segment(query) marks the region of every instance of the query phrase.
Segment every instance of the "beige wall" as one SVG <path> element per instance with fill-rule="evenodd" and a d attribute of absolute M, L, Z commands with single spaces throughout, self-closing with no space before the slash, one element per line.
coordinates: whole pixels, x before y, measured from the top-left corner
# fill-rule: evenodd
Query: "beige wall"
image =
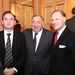
<path fill-rule="evenodd" d="M 2 13 L 7 10 L 10 10 L 10 0 L 5 1 L 7 0 L 0 0 L 0 21 L 1 19 Z"/>
<path fill-rule="evenodd" d="M 13 3 L 10 3 L 11 0 L 6 0 L 8 1 L 4 0 L 0 0 L 0 19 L 1 21 L 1 16 L 4 11 L 8 10 L 12 9 L 11 10 L 17 17 L 17 18 L 21 24 L 22 30 L 29 28 L 31 28 L 31 17 L 35 14 L 40 14 L 44 17 L 45 21 L 45 23 L 44 27 L 48 29 L 50 29 L 50 16 L 53 10 L 57 9 L 64 10 L 62 11 L 66 12 L 67 16 L 67 18 L 70 18 L 72 16 L 71 11 L 71 10 L 75 5 L 75 0 L 34 0 L 32 1 L 34 6 L 29 6 L 31 5 L 27 6 Z"/>
<path fill-rule="evenodd" d="M 10 10 L 10 0 L 5 1 L 7 0 L 0 0 L 0 31 L 3 30 L 3 26 L 1 22 L 2 20 L 2 15 L 4 11 L 9 10 Z"/>
<path fill-rule="evenodd" d="M 26 29 L 31 28 L 31 19 L 33 15 L 33 7 L 29 6 L 26 6 L 18 4 L 11 3 L 12 7 L 12 10 L 11 8 L 12 14 L 13 12 L 16 16 L 18 20 L 21 25 L 22 29 L 22 31 Z M 16 11 L 13 11 L 14 10 Z"/>
<path fill-rule="evenodd" d="M 43 6 L 42 11 L 43 16 L 45 19 L 45 26 L 44 27 L 48 29 L 50 28 L 50 23 L 51 25 L 50 20 L 50 16 L 52 12 L 52 11 L 57 9 L 61 10 L 65 12 L 67 16 L 67 18 L 70 18 L 72 16 L 71 11 L 71 10 L 75 5 L 75 0 L 42 0 L 43 5 L 42 3 Z"/>

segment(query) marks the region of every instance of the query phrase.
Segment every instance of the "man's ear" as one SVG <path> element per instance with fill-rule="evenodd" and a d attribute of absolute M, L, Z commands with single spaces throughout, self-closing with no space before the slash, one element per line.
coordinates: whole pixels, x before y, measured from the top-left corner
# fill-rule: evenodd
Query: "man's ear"
<path fill-rule="evenodd" d="M 16 21 L 14 21 L 14 27 L 16 25 Z"/>
<path fill-rule="evenodd" d="M 66 22 L 67 18 L 65 16 L 64 18 L 64 22 Z"/>
<path fill-rule="evenodd" d="M 3 21 L 1 21 L 1 22 L 3 26 Z"/>

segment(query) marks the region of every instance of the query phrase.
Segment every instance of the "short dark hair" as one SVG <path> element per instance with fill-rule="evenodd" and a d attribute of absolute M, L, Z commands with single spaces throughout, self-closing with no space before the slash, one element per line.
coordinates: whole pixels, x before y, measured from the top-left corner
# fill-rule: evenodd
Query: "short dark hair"
<path fill-rule="evenodd" d="M 54 10 L 51 15 L 52 17 L 52 14 L 56 12 L 60 12 L 62 15 L 62 16 L 66 17 L 66 15 L 64 11 L 60 10 Z"/>
<path fill-rule="evenodd" d="M 73 13 L 71 14 L 75 14 L 75 7 L 73 7 L 71 12 Z"/>
<path fill-rule="evenodd" d="M 14 20 L 16 20 L 16 16 L 10 11 L 5 11 L 2 15 L 2 21 L 4 17 L 4 15 L 5 15 L 9 13 L 13 15 L 14 16 Z"/>
<path fill-rule="evenodd" d="M 44 22 L 44 18 L 40 15 L 33 15 L 32 19 L 35 17 L 39 16 Z"/>
<path fill-rule="evenodd" d="M 19 24 L 17 24 L 14 26 L 14 30 L 19 31 L 21 31 L 21 24 L 17 23 Z"/>

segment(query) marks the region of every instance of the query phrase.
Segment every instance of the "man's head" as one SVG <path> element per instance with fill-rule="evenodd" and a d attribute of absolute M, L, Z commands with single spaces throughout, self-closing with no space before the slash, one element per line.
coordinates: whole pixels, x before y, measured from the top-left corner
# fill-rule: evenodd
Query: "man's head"
<path fill-rule="evenodd" d="M 16 22 L 15 19 L 16 21 L 16 16 L 9 11 L 5 11 L 2 16 L 2 22 L 4 29 L 8 30 L 12 30 L 13 29 Z"/>
<path fill-rule="evenodd" d="M 39 32 L 41 30 L 44 23 L 44 18 L 43 20 L 42 16 L 38 15 L 34 15 L 32 18 L 32 28 L 34 32 Z"/>
<path fill-rule="evenodd" d="M 56 11 L 53 11 L 51 15 L 51 19 L 52 25 L 55 30 L 58 30 L 61 29 L 64 25 L 65 27 L 66 15 L 63 11 L 58 10 L 54 10 Z"/>

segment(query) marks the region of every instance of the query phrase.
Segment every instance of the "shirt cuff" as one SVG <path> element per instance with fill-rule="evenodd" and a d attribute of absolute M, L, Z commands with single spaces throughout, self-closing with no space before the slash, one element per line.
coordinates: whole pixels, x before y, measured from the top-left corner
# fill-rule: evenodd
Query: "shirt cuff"
<path fill-rule="evenodd" d="M 14 66 L 13 68 L 16 72 L 17 74 L 18 71 Z"/>
<path fill-rule="evenodd" d="M 3 71 L 5 72 L 7 69 L 7 68 Z"/>
<path fill-rule="evenodd" d="M 14 67 L 13 68 L 13 69 L 17 74 L 18 70 Z M 5 72 L 7 69 L 7 68 L 3 71 Z"/>

